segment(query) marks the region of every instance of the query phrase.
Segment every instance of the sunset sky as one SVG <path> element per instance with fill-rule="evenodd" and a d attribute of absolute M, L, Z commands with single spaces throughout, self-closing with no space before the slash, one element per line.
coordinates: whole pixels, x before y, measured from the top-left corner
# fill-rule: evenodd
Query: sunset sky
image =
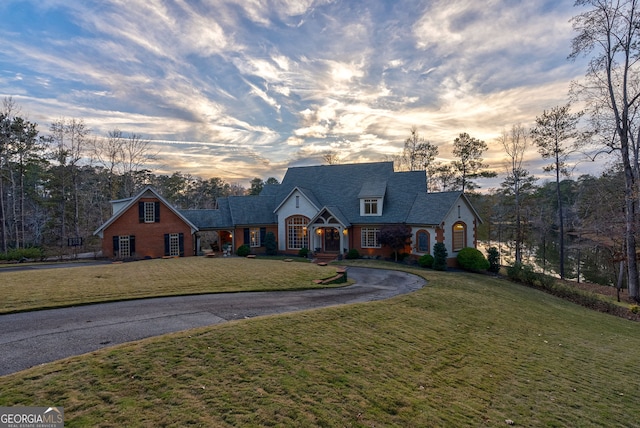
<path fill-rule="evenodd" d="M 569 20 L 579 12 L 571 0 L 448 0 L 444 1 L 300 0 L 39 0 L 27 1 L 3 0 L 0 4 L 0 97 L 11 97 L 22 109 L 22 115 L 39 124 L 40 133 L 46 134 L 50 123 L 60 118 L 82 118 L 98 137 L 116 128 L 149 139 L 158 155 L 157 173 L 183 172 L 207 178 L 215 176 L 247 186 L 251 178 L 281 177 L 288 166 L 322 164 L 321 154 L 329 149 L 339 153 L 344 163 L 380 161 L 399 153 L 412 127 L 440 148 L 440 161 L 450 161 L 453 141 L 461 131 L 486 141 L 490 147 L 484 158 L 498 174 L 504 172 L 504 149 L 494 140 L 515 123 L 529 127 L 544 110 L 566 103 L 570 81 L 584 76 L 586 59 L 567 61 L 573 34 Z M 532 146 L 526 167 L 541 178 L 543 161 Z M 608 160 L 602 158 L 598 164 L 581 163 L 575 173 L 599 173 Z M 499 181 L 480 183 L 483 188 L 498 186 Z"/>

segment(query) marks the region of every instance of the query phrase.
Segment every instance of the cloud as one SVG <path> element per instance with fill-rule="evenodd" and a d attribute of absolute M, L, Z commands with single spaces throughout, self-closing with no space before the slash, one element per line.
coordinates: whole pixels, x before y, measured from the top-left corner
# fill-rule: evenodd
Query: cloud
<path fill-rule="evenodd" d="M 213 0 L 194 2 L 183 0 L 113 0 L 78 2 L 50 0 L 3 4 L 0 10 L 9 14 L 14 8 L 26 8 L 34 24 L 26 28 L 11 21 L 0 30 L 0 94 L 12 95 L 44 125 L 61 116 L 82 118 L 99 134 L 115 128 L 144 135 L 159 147 L 162 171 L 172 167 L 209 175 L 220 175 L 219 171 L 231 171 L 235 180 L 242 175 L 250 177 L 285 167 L 288 162 L 320 162 L 319 154 L 328 149 L 336 150 L 348 161 L 383 160 L 399 152 L 412 126 L 440 146 L 442 159 L 449 159 L 451 143 L 458 133 L 467 132 L 490 143 L 506 127 L 516 123 L 530 124 L 542 110 L 565 102 L 569 81 L 582 74 L 583 64 L 565 62 L 572 32 L 568 20 L 573 12 L 570 6 L 551 1 L 531 2 L 488 1 L 482 4 L 469 0 L 387 2 L 294 0 Z M 500 163 L 500 151 L 493 143 L 485 158 Z"/>

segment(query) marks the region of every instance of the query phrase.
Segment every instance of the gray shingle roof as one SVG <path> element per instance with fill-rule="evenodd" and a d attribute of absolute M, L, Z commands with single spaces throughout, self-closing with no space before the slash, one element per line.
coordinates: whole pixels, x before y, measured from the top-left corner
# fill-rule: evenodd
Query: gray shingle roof
<path fill-rule="evenodd" d="M 350 224 L 366 223 L 371 224 L 388 222 L 395 223 L 400 223 L 404 222 L 408 214 L 416 194 L 420 192 L 426 192 L 426 177 L 424 171 L 420 171 L 401 173 L 394 173 L 393 162 L 378 162 L 372 163 L 337 165 L 329 165 L 289 168 L 283 179 L 277 199 L 281 202 L 295 187 L 307 189 L 313 189 L 313 193 L 317 199 L 320 207 L 325 206 L 338 206 L 346 219 Z M 360 197 L 366 193 L 371 197 L 384 196 L 384 207 L 382 216 L 360 216 Z"/>
<path fill-rule="evenodd" d="M 228 198 L 231 216 L 235 225 L 252 225 L 275 224 L 277 220 L 274 210 L 276 200 L 274 196 L 234 196 Z"/>
<path fill-rule="evenodd" d="M 265 187 L 259 196 L 235 196 L 218 199 L 219 210 L 184 210 L 180 212 L 200 229 L 229 228 L 235 226 L 276 224 L 277 220 L 274 211 L 296 188 L 315 205 L 320 209 L 327 207 L 344 225 L 359 224 L 404 223 L 413 224 L 440 224 L 462 192 L 426 193 L 426 176 L 424 171 L 394 172 L 392 162 L 371 163 L 340 165 L 329 165 L 289 168 L 280 185 L 270 185 Z M 360 216 L 360 199 L 365 197 L 374 198 L 383 198 L 383 211 L 381 216 Z"/>
<path fill-rule="evenodd" d="M 428 193 L 418 195 L 415 200 L 407 218 L 407 223 L 412 224 L 418 224 L 437 225 L 442 222 L 456 201 L 462 194 L 460 191 L 450 192 Z"/>

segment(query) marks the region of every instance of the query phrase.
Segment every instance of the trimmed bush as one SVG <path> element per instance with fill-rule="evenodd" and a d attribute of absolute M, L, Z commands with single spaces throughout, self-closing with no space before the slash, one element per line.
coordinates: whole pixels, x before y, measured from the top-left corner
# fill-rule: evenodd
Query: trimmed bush
<path fill-rule="evenodd" d="M 424 254 L 418 259 L 418 263 L 421 267 L 426 268 L 433 268 L 434 258 L 431 254 Z"/>
<path fill-rule="evenodd" d="M 489 263 L 489 267 L 488 270 L 493 273 L 498 273 L 500 270 L 500 258 L 498 249 L 495 247 L 490 247 L 487 251 L 487 258 Z"/>
<path fill-rule="evenodd" d="M 478 272 L 486 270 L 490 267 L 490 264 L 480 250 L 472 247 L 466 247 L 459 251 L 457 257 L 457 261 L 460 267 L 466 270 L 471 271 Z"/>
<path fill-rule="evenodd" d="M 273 232 L 267 232 L 265 236 L 264 244 L 267 256 L 268 255 L 273 256 L 277 255 L 277 243 L 275 235 Z"/>
<path fill-rule="evenodd" d="M 305 258 L 307 257 L 309 253 L 309 249 L 305 247 L 303 247 L 298 251 L 298 255 L 301 257 Z"/>
<path fill-rule="evenodd" d="M 244 244 L 237 248 L 237 255 L 241 257 L 245 257 L 249 255 L 251 252 L 250 247 L 246 244 Z"/>
<path fill-rule="evenodd" d="M 433 250 L 433 254 L 434 260 L 433 265 L 433 269 L 443 271 L 447 270 L 447 258 L 448 254 L 444 243 L 439 242 L 434 245 Z"/>
<path fill-rule="evenodd" d="M 360 258 L 360 255 L 357 249 L 354 248 L 349 250 L 345 257 L 347 259 L 356 259 Z"/>

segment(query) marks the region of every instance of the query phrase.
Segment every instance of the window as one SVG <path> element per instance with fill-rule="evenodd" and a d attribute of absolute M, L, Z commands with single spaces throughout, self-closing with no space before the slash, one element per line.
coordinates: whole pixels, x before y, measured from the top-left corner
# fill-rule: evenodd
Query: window
<path fill-rule="evenodd" d="M 294 216 L 287 219 L 287 239 L 289 249 L 295 249 L 308 248 L 307 239 L 307 225 L 309 221 L 306 217 L 302 216 Z"/>
<path fill-rule="evenodd" d="M 417 251 L 423 253 L 429 253 L 430 245 L 430 238 L 429 233 L 423 230 L 419 230 L 417 234 Z"/>
<path fill-rule="evenodd" d="M 119 258 L 128 258 L 135 254 L 135 235 L 123 235 L 119 236 L 115 235 L 117 236 L 113 236 L 113 253 L 114 257 Z"/>
<path fill-rule="evenodd" d="M 252 228 L 250 231 L 250 247 L 260 247 L 261 245 L 261 236 L 260 229 L 258 228 Z"/>
<path fill-rule="evenodd" d="M 126 236 L 120 236 L 119 239 L 119 256 L 122 258 L 131 257 L 129 236 L 128 235 Z"/>
<path fill-rule="evenodd" d="M 361 248 L 380 248 L 381 246 L 379 242 L 379 228 L 363 228 L 361 231 Z"/>
<path fill-rule="evenodd" d="M 171 233 L 173 234 L 169 234 L 169 256 L 180 256 L 180 243 L 179 234 L 177 233 Z"/>
<path fill-rule="evenodd" d="M 139 223 L 155 223 L 160 221 L 160 202 L 156 201 L 157 202 L 139 202 Z"/>
<path fill-rule="evenodd" d="M 151 223 L 155 222 L 155 204 L 152 202 L 144 202 L 144 222 L 147 223 Z"/>
<path fill-rule="evenodd" d="M 377 215 L 378 213 L 378 200 L 376 199 L 365 199 L 364 202 L 364 215 Z"/>
<path fill-rule="evenodd" d="M 457 222 L 453 226 L 452 231 L 453 245 L 452 247 L 453 251 L 458 251 L 462 249 L 466 246 L 466 228 L 464 223 Z"/>
<path fill-rule="evenodd" d="M 165 256 L 180 257 L 184 256 L 184 233 L 171 233 L 164 235 L 164 250 Z"/>

